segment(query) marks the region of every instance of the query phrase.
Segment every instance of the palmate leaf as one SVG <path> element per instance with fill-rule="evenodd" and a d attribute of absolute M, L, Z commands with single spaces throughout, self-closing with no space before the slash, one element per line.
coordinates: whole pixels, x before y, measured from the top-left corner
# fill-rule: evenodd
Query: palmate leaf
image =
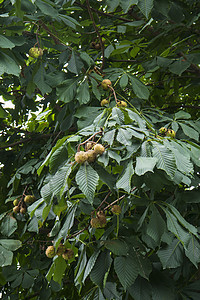
<path fill-rule="evenodd" d="M 152 206 L 152 212 L 149 224 L 147 226 L 147 233 L 159 246 L 159 244 L 161 240 L 162 236 L 164 233 L 166 229 L 166 225 L 164 220 L 161 216 L 159 212 L 155 206 Z"/>
<path fill-rule="evenodd" d="M 140 277 L 138 277 L 135 281 L 133 285 L 129 288 L 128 287 L 128 291 L 133 298 L 135 300 L 152 300 L 151 293 L 151 287 L 150 283 L 146 280 Z"/>
<path fill-rule="evenodd" d="M 150 13 L 153 7 L 153 4 L 154 0 L 138 0 L 138 4 L 137 5 L 141 11 L 146 17 L 148 19 Z"/>
<path fill-rule="evenodd" d="M 198 240 L 192 235 L 191 234 L 190 239 L 188 244 L 185 248 L 185 253 L 186 255 L 189 259 L 196 267 L 197 269 L 198 267 L 198 265 L 200 261 L 200 244 Z"/>
<path fill-rule="evenodd" d="M 146 173 L 147 172 L 153 172 L 153 170 L 156 164 L 157 160 L 157 158 L 155 157 L 143 157 L 139 156 L 141 157 L 136 157 L 136 162 L 135 173 L 140 176 Z"/>
<path fill-rule="evenodd" d="M 96 261 L 99 255 L 100 251 L 99 250 L 95 252 L 94 252 L 89 259 L 85 269 L 82 281 L 84 284 L 85 280 L 90 273 L 95 264 Z"/>
<path fill-rule="evenodd" d="M 137 264 L 138 274 L 142 277 L 146 279 L 148 279 L 150 274 L 152 270 L 152 266 L 149 260 L 143 256 L 141 254 L 133 245 L 132 249 L 131 254 L 134 258 Z"/>
<path fill-rule="evenodd" d="M 157 158 L 156 168 L 164 170 L 172 179 L 177 169 L 175 158 L 173 153 L 163 145 L 157 142 L 153 141 L 152 143 L 153 147 L 152 153 L 153 151 L 153 156 Z"/>
<path fill-rule="evenodd" d="M 172 232 L 180 241 L 183 245 L 187 245 L 190 238 L 190 234 L 185 230 L 184 229 L 178 222 L 177 218 L 167 210 L 165 210 L 166 215 L 167 219 L 167 224 L 168 230 Z"/>
<path fill-rule="evenodd" d="M 90 203 L 93 203 L 94 194 L 96 189 L 96 187 L 98 184 L 99 176 L 98 174 L 89 164 L 85 163 L 82 165 L 81 165 L 76 175 L 76 181 L 80 189 L 86 197 Z"/>
<path fill-rule="evenodd" d="M 102 288 L 105 280 L 106 280 L 107 276 L 107 271 L 108 273 L 112 263 L 112 259 L 109 251 L 106 250 L 99 255 L 93 268 L 90 275 L 91 280 L 97 285 Z"/>
<path fill-rule="evenodd" d="M 61 101 L 67 103 L 73 100 L 75 96 L 77 88 L 77 84 L 78 84 L 79 77 L 75 77 L 75 78 L 65 80 L 60 87 L 57 87 L 56 91 L 57 95 Z"/>
<path fill-rule="evenodd" d="M 128 247 L 126 243 L 122 240 L 116 239 L 112 239 L 114 240 L 108 240 L 103 243 L 105 248 L 109 249 L 112 252 L 116 255 L 127 255 L 128 251 Z"/>
<path fill-rule="evenodd" d="M 132 160 L 130 160 L 125 169 L 122 175 L 117 182 L 116 185 L 116 186 L 119 190 L 120 188 L 126 190 L 124 191 L 130 192 L 131 188 L 131 180 L 132 176 L 134 173 L 133 163 Z"/>
<path fill-rule="evenodd" d="M 167 140 L 165 142 L 164 140 L 164 145 L 166 145 L 174 154 L 176 162 L 177 167 L 179 171 L 186 175 L 189 175 L 193 173 L 193 165 L 190 161 L 190 156 L 188 150 L 185 149 L 182 145 L 175 141 L 171 141 Z"/>
<path fill-rule="evenodd" d="M 130 255 L 125 257 L 124 256 L 116 257 L 114 261 L 114 268 L 121 283 L 125 290 L 133 284 L 138 275 L 138 265 L 134 257 Z"/>
<path fill-rule="evenodd" d="M 158 257 L 159 257 L 164 269 L 169 268 L 175 268 L 181 266 L 181 265 L 183 262 L 183 248 L 180 241 L 179 240 L 175 238 L 173 241 L 173 242 L 166 246 L 161 248 L 157 253 Z"/>

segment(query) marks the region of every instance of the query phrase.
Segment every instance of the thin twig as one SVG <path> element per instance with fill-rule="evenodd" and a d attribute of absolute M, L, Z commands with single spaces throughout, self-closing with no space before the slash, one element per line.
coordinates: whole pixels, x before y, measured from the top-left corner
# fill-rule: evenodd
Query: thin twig
<path fill-rule="evenodd" d="M 124 197 L 125 199 L 126 194 L 123 195 L 114 201 L 103 209 L 103 211 L 107 210 L 109 208 L 119 201 L 123 199 Z M 132 192 L 138 188 L 134 187 L 131 191 Z"/>
<path fill-rule="evenodd" d="M 102 130 L 100 131 L 96 133 L 95 133 L 85 141 L 79 144 L 78 147 L 77 152 L 81 151 L 80 150 L 80 146 L 85 144 L 97 135 L 100 134 L 102 134 Z"/>
<path fill-rule="evenodd" d="M 76 233 L 66 237 L 66 239 L 69 239 L 78 235 L 88 229 L 89 225 L 89 223 L 86 227 Z"/>
<path fill-rule="evenodd" d="M 100 69 L 101 71 L 104 67 L 105 60 L 104 51 L 104 46 L 101 35 L 100 35 L 98 27 L 96 25 L 91 9 L 89 2 L 89 0 L 86 0 L 86 3 L 89 15 L 93 23 L 93 26 L 99 39 L 100 44 L 101 48 L 102 56 L 102 64 Z"/>
<path fill-rule="evenodd" d="M 117 105 L 118 102 L 118 99 L 117 99 L 115 91 L 113 87 L 109 85 L 108 86 L 112 91 Z"/>
<path fill-rule="evenodd" d="M 111 191 L 109 191 L 107 195 L 106 195 L 104 199 L 101 203 L 96 210 L 97 212 L 101 207 L 106 201 L 107 200 L 111 193 Z"/>
<path fill-rule="evenodd" d="M 49 137 L 55 134 L 55 133 L 53 134 L 45 134 L 37 136 L 34 136 L 34 138 L 33 137 L 29 138 L 25 138 L 13 143 L 3 146 L 0 147 L 0 151 L 2 149 L 5 149 L 16 146 L 17 145 L 26 143 L 34 139 L 38 139 L 38 138 L 41 139 L 39 138 Z"/>

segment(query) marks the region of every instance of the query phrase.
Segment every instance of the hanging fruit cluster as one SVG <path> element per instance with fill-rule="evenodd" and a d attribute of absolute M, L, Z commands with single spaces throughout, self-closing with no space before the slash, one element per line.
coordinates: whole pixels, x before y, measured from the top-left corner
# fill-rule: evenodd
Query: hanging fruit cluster
<path fill-rule="evenodd" d="M 25 214 L 27 210 L 27 206 L 33 203 L 36 199 L 34 195 L 26 195 L 23 199 L 23 195 L 21 200 L 18 199 L 18 198 L 13 201 L 13 211 L 16 215 L 18 213 Z"/>
<path fill-rule="evenodd" d="M 53 246 L 48 246 L 45 253 L 48 258 L 52 258 L 57 255 L 60 256 L 62 256 L 65 260 L 69 260 L 73 258 L 74 254 L 74 251 L 72 249 L 68 248 L 66 248 L 64 244 L 60 244 L 57 249 L 57 252 L 54 246 L 52 245 Z"/>
<path fill-rule="evenodd" d="M 166 127 L 161 127 L 159 130 L 159 134 L 162 136 L 167 136 L 168 137 L 175 138 L 176 133 L 175 132 L 174 130 L 165 128 Z"/>
<path fill-rule="evenodd" d="M 97 155 L 101 155 L 103 154 L 105 150 L 104 146 L 100 144 L 96 144 L 93 142 L 88 142 L 86 145 L 85 150 L 87 151 L 78 151 L 75 155 L 75 160 L 76 162 L 81 164 L 87 161 L 88 162 L 94 162 L 96 159 Z"/>

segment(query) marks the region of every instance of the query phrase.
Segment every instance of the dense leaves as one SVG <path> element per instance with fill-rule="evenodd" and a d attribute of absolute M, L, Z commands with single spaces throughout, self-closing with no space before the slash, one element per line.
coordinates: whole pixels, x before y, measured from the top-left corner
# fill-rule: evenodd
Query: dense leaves
<path fill-rule="evenodd" d="M 200 127 L 198 98 L 199 90 L 200 59 L 199 50 L 199 1 L 144 0 L 62 1 L 12 1 L 0 1 L 0 72 L 1 76 L 0 131 L 0 283 L 2 299 L 127 299 L 199 299 L 199 276 L 200 250 L 199 225 L 200 146 L 199 141 Z M 109 79 L 109 84 L 101 85 L 102 79 Z M 40 55 L 31 55 L 30 48 L 35 51 Z M 120 210 L 111 210 L 114 206 Z"/>

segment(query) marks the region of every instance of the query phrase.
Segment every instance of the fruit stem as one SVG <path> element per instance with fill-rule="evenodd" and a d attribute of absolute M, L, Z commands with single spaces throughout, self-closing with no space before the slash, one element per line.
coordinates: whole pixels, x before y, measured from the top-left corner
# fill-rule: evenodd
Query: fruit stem
<path fill-rule="evenodd" d="M 117 219 L 117 226 L 116 237 L 118 237 L 119 231 L 119 215 L 116 215 Z"/>
<path fill-rule="evenodd" d="M 112 86 L 108 85 L 108 86 L 112 91 L 117 105 L 118 101 L 114 88 Z"/>
<path fill-rule="evenodd" d="M 97 135 L 100 134 L 102 134 L 102 130 L 99 131 L 95 133 L 90 137 L 86 140 L 78 145 L 77 153 L 78 152 L 80 151 L 80 146 L 85 144 Z"/>

